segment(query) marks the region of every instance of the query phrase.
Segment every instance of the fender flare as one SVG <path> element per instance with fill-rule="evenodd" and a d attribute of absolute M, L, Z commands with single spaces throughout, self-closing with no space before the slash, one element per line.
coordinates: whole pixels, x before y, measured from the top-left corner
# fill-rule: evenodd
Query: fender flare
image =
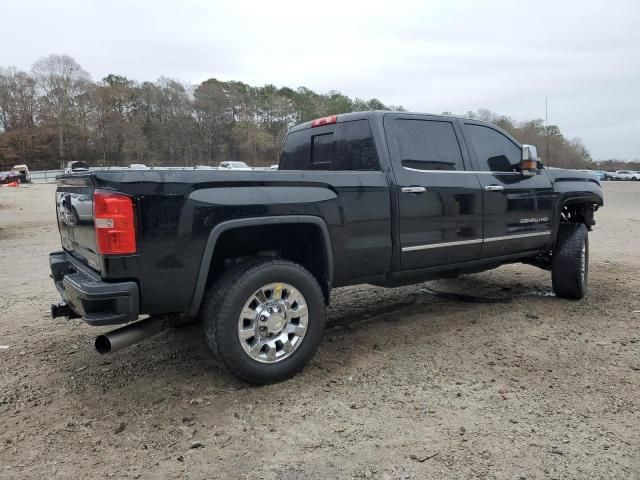
<path fill-rule="evenodd" d="M 594 192 L 582 192 L 578 193 L 566 192 L 559 197 L 554 210 L 553 240 L 552 245 L 554 249 L 557 236 L 559 231 L 561 220 L 561 213 L 562 209 L 566 204 L 577 203 L 593 204 L 599 207 L 603 205 L 603 197 Z"/>
<path fill-rule="evenodd" d="M 324 220 L 319 217 L 308 215 L 285 215 L 277 216 L 254 217 L 224 221 L 216 225 L 210 233 L 205 246 L 199 270 L 193 295 L 189 305 L 188 314 L 192 318 L 198 314 L 204 294 L 211 264 L 218 239 L 225 231 L 243 227 L 282 224 L 311 224 L 319 227 L 323 237 L 323 251 L 325 270 L 327 274 L 327 302 L 328 304 L 333 281 L 333 256 L 328 228 Z"/>

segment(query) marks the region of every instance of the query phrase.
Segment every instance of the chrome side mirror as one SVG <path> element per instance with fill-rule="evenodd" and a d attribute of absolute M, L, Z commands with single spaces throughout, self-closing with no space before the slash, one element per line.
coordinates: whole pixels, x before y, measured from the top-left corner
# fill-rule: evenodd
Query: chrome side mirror
<path fill-rule="evenodd" d="M 522 147 L 522 157 L 520 165 L 520 169 L 523 176 L 531 177 L 537 174 L 539 170 L 538 164 L 540 160 L 538 156 L 536 147 L 532 145 L 524 144 Z"/>

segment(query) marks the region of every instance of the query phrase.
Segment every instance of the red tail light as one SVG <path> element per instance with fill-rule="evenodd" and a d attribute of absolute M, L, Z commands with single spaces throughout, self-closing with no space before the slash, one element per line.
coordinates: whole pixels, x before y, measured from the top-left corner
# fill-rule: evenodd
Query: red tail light
<path fill-rule="evenodd" d="M 313 120 L 311 125 L 312 127 L 316 127 L 324 125 L 335 124 L 337 121 L 337 115 L 331 115 L 333 116 L 329 116 Z"/>
<path fill-rule="evenodd" d="M 94 202 L 94 215 L 97 249 L 99 254 L 130 254 L 136 252 L 136 239 L 134 219 L 133 201 L 130 197 L 120 194 L 96 191 L 93 196 Z"/>

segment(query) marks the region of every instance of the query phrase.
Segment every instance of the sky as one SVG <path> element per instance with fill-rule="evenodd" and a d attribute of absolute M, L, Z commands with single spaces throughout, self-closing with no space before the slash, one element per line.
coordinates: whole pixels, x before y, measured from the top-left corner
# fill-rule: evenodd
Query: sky
<path fill-rule="evenodd" d="M 640 0 L 468 1 L 449 0 L 395 1 L 318 0 L 278 1 L 113 0 L 3 1 L 0 13 L 0 66 L 14 66 L 27 71 L 37 59 L 52 53 L 71 55 L 96 81 L 113 72 L 140 81 L 168 77 L 194 84 L 213 77 L 223 80 L 238 80 L 252 85 L 305 86 L 319 92 L 337 90 L 352 97 L 378 98 L 386 104 L 402 105 L 410 111 L 459 114 L 484 108 L 520 121 L 545 117 L 545 98 L 549 106 L 549 123 L 558 125 L 568 138 L 581 138 L 595 159 L 640 159 Z"/>

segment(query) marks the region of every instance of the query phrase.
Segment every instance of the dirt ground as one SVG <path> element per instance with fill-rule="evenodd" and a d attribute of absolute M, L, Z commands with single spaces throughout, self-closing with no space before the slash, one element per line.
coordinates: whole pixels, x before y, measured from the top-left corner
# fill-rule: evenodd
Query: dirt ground
<path fill-rule="evenodd" d="M 0 190 L 0 479 L 54 478 L 220 478 L 309 479 L 344 478 L 405 479 L 437 478 L 560 479 L 640 479 L 640 183 L 605 183 L 606 207 L 597 214 L 598 223 L 591 235 L 590 293 L 578 303 L 555 298 L 550 292 L 550 274 L 532 267 L 515 264 L 477 275 L 396 289 L 363 286 L 336 290 L 325 340 L 305 372 L 285 383 L 259 388 L 247 386 L 212 367 L 197 325 L 172 331 L 104 358 L 93 351 L 93 337 L 103 331 L 80 322 L 48 319 L 49 305 L 59 300 L 49 276 L 47 253 L 59 247 L 51 184 Z M 488 299 L 487 303 L 458 301 L 432 291 L 473 294 Z"/>

